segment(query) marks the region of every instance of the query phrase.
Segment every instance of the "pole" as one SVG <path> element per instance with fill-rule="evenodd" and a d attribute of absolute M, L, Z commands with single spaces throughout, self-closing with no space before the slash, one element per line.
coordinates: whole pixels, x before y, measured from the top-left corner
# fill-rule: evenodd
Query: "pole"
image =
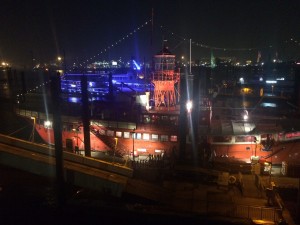
<path fill-rule="evenodd" d="M 135 130 L 134 128 L 132 133 L 133 145 L 133 163 L 135 161 L 134 148 L 134 144 L 135 134 Z"/>
<path fill-rule="evenodd" d="M 33 124 L 32 135 L 31 133 L 32 137 L 32 142 L 34 142 L 35 137 L 34 139 L 35 130 L 36 118 L 35 117 L 31 117 L 32 120 L 33 118 Z"/>
<path fill-rule="evenodd" d="M 179 150 L 179 156 L 180 160 L 183 160 L 185 157 L 186 143 L 187 123 L 187 117 L 186 106 L 185 104 L 187 100 L 187 90 L 186 83 L 187 85 L 186 76 L 188 75 L 184 74 L 181 74 L 180 77 L 180 105 L 179 124 L 179 139 L 180 143 Z"/>
<path fill-rule="evenodd" d="M 115 143 L 113 157 L 113 164 L 115 161 L 115 154 L 117 146 L 118 140 L 118 138 L 115 138 Z"/>
<path fill-rule="evenodd" d="M 300 177 L 298 177 L 298 183 L 299 181 L 298 188 L 297 200 L 296 209 L 297 215 L 296 220 L 299 221 L 300 221 Z"/>
<path fill-rule="evenodd" d="M 66 65 L 66 54 L 64 49 L 63 52 L 63 58 L 64 70 L 64 74 L 68 73 L 66 71 L 67 66 Z"/>
<path fill-rule="evenodd" d="M 76 130 L 77 142 L 77 146 L 79 149 L 78 136 L 78 127 Z"/>
<path fill-rule="evenodd" d="M 87 83 L 87 79 L 86 75 L 82 75 L 81 77 L 81 81 L 82 99 L 82 118 L 83 124 L 84 140 L 85 152 L 85 156 L 90 157 L 91 157 L 91 153 L 90 134 L 90 116 L 89 107 L 88 96 Z"/>
<path fill-rule="evenodd" d="M 53 112 L 53 124 L 54 132 L 55 150 L 56 170 L 57 194 L 58 206 L 61 207 L 64 205 L 65 197 L 64 175 L 63 164 L 63 146 L 62 142 L 61 121 L 61 101 L 60 94 L 61 90 L 60 83 L 60 73 L 56 73 L 56 74 L 51 76 L 51 93 Z"/>
<path fill-rule="evenodd" d="M 272 174 L 272 158 L 273 154 L 273 150 L 272 148 L 272 152 L 271 155 L 272 153 L 271 158 L 271 162 L 269 176 L 269 182 L 271 185 L 271 182 L 272 178 L 271 180 Z"/>
<path fill-rule="evenodd" d="M 191 38 L 190 40 L 190 56 L 189 54 L 190 61 L 189 70 L 189 74 L 191 74 Z"/>

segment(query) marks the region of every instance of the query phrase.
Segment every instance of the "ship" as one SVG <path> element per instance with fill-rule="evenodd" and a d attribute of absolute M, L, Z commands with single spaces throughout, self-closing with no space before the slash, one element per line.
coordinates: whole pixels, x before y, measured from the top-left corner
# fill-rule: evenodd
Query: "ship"
<path fill-rule="evenodd" d="M 286 162 L 298 164 L 300 160 L 299 152 L 300 146 L 300 131 L 290 128 L 293 126 L 285 126 L 289 120 L 281 120 L 260 121 L 255 123 L 244 121 L 222 121 L 221 124 L 223 131 L 218 134 L 213 134 L 213 130 L 209 137 L 209 141 L 211 144 L 212 153 L 215 158 L 227 158 L 242 161 L 248 163 L 259 162 L 263 164 L 273 164 L 280 165 L 284 162 Z"/>
<path fill-rule="evenodd" d="M 177 159 L 183 157 L 187 159 L 198 158 L 205 162 L 209 162 L 228 159 L 246 163 L 281 164 L 285 162 L 299 162 L 300 132 L 300 127 L 284 127 L 285 119 L 278 122 L 278 118 L 253 119 L 256 115 L 252 115 L 252 123 L 246 119 L 217 119 L 213 117 L 214 111 L 213 100 L 215 93 L 211 95 L 201 93 L 199 86 L 201 82 L 199 76 L 180 71 L 175 62 L 175 55 L 171 53 L 165 44 L 163 49 L 153 57 L 154 67 L 148 80 L 132 78 L 132 74 L 93 73 L 87 74 L 91 101 L 90 138 L 91 152 L 107 154 L 135 161 L 142 161 L 154 158 L 158 159 L 169 158 Z M 66 150 L 76 153 L 84 154 L 84 137 L 82 117 L 62 116 L 62 127 L 63 145 Z M 27 117 L 34 118 L 34 129 L 45 142 L 54 146 L 54 139 L 52 119 L 52 115 L 33 111 L 19 110 L 19 114 Z M 81 74 L 64 74 L 62 81 L 62 92 L 69 95 L 76 94 L 81 94 L 80 81 Z M 193 109 L 185 107 L 192 96 L 193 100 Z M 244 108 L 243 112 L 248 112 Z"/>

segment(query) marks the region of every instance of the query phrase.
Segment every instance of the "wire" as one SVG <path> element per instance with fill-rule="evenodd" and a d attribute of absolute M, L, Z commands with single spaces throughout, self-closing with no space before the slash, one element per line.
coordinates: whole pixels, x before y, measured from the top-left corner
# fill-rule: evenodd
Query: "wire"
<path fill-rule="evenodd" d="M 79 66 L 83 68 L 87 66 L 87 64 L 91 62 L 92 59 L 94 63 L 95 58 L 103 54 L 120 45 L 120 43 L 121 43 L 130 38 L 133 37 L 133 34 L 139 31 L 143 28 L 147 26 L 147 25 L 151 25 L 151 23 L 152 19 L 150 19 L 132 31 L 128 33 L 121 38 L 119 40 L 115 41 L 101 50 L 100 49 L 99 53 L 85 60 L 80 63 L 79 62 Z M 76 65 L 75 61 L 73 64 L 74 65 Z"/>

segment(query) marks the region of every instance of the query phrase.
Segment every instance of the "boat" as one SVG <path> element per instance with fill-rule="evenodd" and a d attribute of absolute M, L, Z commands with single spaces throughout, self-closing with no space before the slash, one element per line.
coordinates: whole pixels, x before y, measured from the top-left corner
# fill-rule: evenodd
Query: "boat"
<path fill-rule="evenodd" d="M 154 70 L 151 75 L 151 85 L 143 81 L 138 83 L 144 88 L 136 90 L 138 84 L 132 81 L 129 74 L 117 75 L 108 74 L 108 82 L 106 74 L 88 74 L 90 95 L 106 95 L 113 90 L 116 96 L 127 94 L 125 99 L 116 98 L 112 101 L 106 101 L 101 98 L 98 102 L 93 100 L 92 115 L 90 122 L 90 135 L 92 152 L 110 153 L 116 156 L 139 161 L 148 160 L 153 158 L 160 159 L 167 157 L 176 158 L 181 157 L 190 158 L 197 157 L 207 162 L 224 158 L 228 158 L 246 163 L 266 163 L 281 164 L 287 161 L 294 161 L 299 162 L 300 128 L 294 128 L 297 130 L 290 130 L 278 124 L 278 118 L 250 121 L 238 119 L 217 119 L 212 116 L 214 108 L 212 104 L 212 96 L 196 95 L 193 112 L 186 108 L 182 101 L 189 100 L 185 91 L 182 78 L 184 74 L 175 66 L 175 57 L 165 45 L 162 50 L 154 56 Z M 80 117 L 62 116 L 62 126 L 63 146 L 67 151 L 84 153 L 84 144 L 83 125 Z M 18 114 L 35 119 L 35 129 L 41 138 L 48 144 L 54 144 L 54 139 L 52 123 L 52 115 L 38 112 L 29 112 L 21 109 Z M 79 77 L 83 74 L 67 74 L 62 80 L 62 90 L 69 93 L 81 93 Z M 196 82 L 197 77 L 189 74 L 186 82 Z M 117 88 L 108 88 L 113 84 Z M 286 120 L 281 120 L 282 125 Z"/>
<path fill-rule="evenodd" d="M 157 64 L 156 73 L 152 73 L 153 76 L 151 84 L 147 83 L 145 79 L 136 73 L 119 73 L 110 71 L 104 72 L 96 72 L 84 74 L 87 78 L 90 101 L 93 106 L 93 117 L 90 121 L 91 152 L 108 152 L 121 157 L 130 157 L 142 160 L 150 157 L 161 158 L 167 155 L 172 151 L 179 148 L 178 126 L 179 122 L 179 109 L 177 105 L 177 100 L 178 94 L 175 89 L 175 85 L 178 81 L 179 73 L 175 72 L 175 56 L 170 53 L 166 47 L 156 56 Z M 85 146 L 84 145 L 83 124 L 80 116 L 62 116 L 62 133 L 63 147 L 68 151 L 84 153 Z M 20 109 L 17 113 L 28 118 L 34 118 L 34 126 L 37 133 L 47 144 L 54 145 L 53 118 L 53 114 L 34 111 L 24 110 Z M 65 74 L 61 76 L 61 83 L 62 93 L 66 96 L 80 96 L 81 92 L 81 73 Z M 150 94 L 152 88 L 152 95 L 154 99 L 150 99 Z M 164 90 L 166 84 L 169 90 Z M 98 96 L 103 96 L 100 98 L 95 98 Z M 156 84 L 155 92 L 153 89 Z M 113 95 L 113 99 L 109 97 Z M 152 104 L 156 101 L 156 105 Z"/>
<path fill-rule="evenodd" d="M 212 134 L 209 136 L 212 152 L 215 158 L 229 158 L 234 159 L 248 163 L 258 162 L 263 163 L 280 165 L 284 162 L 300 163 L 300 157 L 299 153 L 300 145 L 300 131 L 286 129 L 280 124 L 287 123 L 286 119 L 281 121 L 262 121 L 255 123 L 248 123 L 244 121 L 228 121 L 222 123 L 223 131 L 223 135 Z"/>
<path fill-rule="evenodd" d="M 66 73 L 62 75 L 61 80 L 61 89 L 62 93 L 81 94 L 81 78 L 83 75 L 87 77 L 88 86 L 88 90 L 91 95 L 95 96 L 100 95 L 104 95 L 108 94 L 110 85 L 113 85 L 113 88 L 123 92 L 129 92 L 142 93 L 146 90 L 151 88 L 151 84 L 144 75 L 129 68 L 125 68 L 121 69 L 106 70 L 90 71 L 87 73 Z"/>

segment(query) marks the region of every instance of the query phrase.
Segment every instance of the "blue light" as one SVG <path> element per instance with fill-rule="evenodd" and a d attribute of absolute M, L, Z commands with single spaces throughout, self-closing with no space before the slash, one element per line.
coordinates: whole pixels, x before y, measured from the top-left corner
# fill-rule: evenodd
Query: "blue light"
<path fill-rule="evenodd" d="M 73 103 L 77 103 L 81 100 L 79 98 L 75 97 L 70 97 L 69 96 L 68 101 Z"/>
<path fill-rule="evenodd" d="M 139 65 L 137 64 L 135 60 L 133 60 L 133 62 L 137 70 L 140 70 L 141 69 Z"/>
<path fill-rule="evenodd" d="M 127 92 L 131 94 L 133 91 L 138 92 L 144 92 L 147 88 L 147 90 L 151 89 L 151 83 L 146 84 L 144 80 L 139 79 L 135 78 L 133 73 L 127 73 L 122 73 L 112 74 L 113 78 L 112 83 L 115 88 L 120 90 L 123 92 Z M 99 73 L 92 73 L 86 74 L 88 81 L 88 92 L 92 95 L 97 96 L 101 96 L 105 97 L 109 93 L 109 89 L 108 74 L 106 73 L 101 74 Z M 71 96 L 73 94 L 81 94 L 81 83 L 80 79 L 83 74 L 66 74 L 64 78 L 61 82 L 61 88 L 62 92 L 67 93 Z M 80 99 L 72 98 L 67 98 L 66 101 L 76 103 L 81 101 Z M 103 97 L 98 97 L 101 98 Z"/>

